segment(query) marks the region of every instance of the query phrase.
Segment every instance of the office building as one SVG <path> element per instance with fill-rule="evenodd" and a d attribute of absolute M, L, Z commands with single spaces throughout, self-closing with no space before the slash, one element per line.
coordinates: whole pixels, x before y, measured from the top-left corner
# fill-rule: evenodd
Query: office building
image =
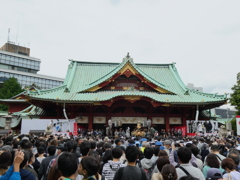
<path fill-rule="evenodd" d="M 59 86 L 63 83 L 64 79 L 50 76 L 37 74 L 37 73 L 40 69 L 40 66 L 41 60 L 37 58 L 31 57 L 30 56 L 30 48 L 27 48 L 22 46 L 16 45 L 11 42 L 9 42 L 4 44 L 5 45 L 0 48 L 0 82 L 4 82 L 7 79 L 11 77 L 15 77 L 22 86 L 23 87 L 29 86 L 33 84 L 33 83 L 38 87 L 42 89 L 48 89 L 53 88 Z"/>

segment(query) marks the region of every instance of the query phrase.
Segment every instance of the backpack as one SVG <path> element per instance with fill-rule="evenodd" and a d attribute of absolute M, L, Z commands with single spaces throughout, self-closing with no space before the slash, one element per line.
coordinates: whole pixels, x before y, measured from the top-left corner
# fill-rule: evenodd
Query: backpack
<path fill-rule="evenodd" d="M 141 162 L 139 160 L 138 164 L 140 169 L 141 169 L 145 172 L 147 179 L 147 180 L 151 180 L 152 174 L 153 171 L 156 164 L 156 162 L 152 164 L 152 166 L 148 169 L 146 169 L 142 168 Z"/>
<path fill-rule="evenodd" d="M 119 170 L 119 174 L 118 172 L 119 176 L 117 180 L 122 180 L 122 178 L 124 167 L 120 167 Z M 146 175 L 144 171 L 143 171 L 141 167 L 140 169 L 142 173 L 142 180 L 148 180 L 146 177 Z"/>

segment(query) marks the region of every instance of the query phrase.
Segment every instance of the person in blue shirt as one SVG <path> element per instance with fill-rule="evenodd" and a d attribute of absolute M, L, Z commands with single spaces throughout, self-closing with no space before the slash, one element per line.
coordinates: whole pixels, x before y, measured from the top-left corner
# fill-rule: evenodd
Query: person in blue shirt
<path fill-rule="evenodd" d="M 21 180 L 20 171 L 20 165 L 22 162 L 24 158 L 24 153 L 20 151 L 18 152 L 16 152 L 16 156 L 15 156 L 13 164 L 8 170 L 5 175 L 1 176 L 0 179 L 1 180 Z"/>

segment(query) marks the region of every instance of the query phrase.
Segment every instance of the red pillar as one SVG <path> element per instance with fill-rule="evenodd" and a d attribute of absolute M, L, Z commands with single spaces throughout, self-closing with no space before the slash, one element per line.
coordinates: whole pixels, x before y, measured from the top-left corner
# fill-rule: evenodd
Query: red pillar
<path fill-rule="evenodd" d="M 169 115 L 166 115 L 165 118 L 165 124 L 166 126 L 165 127 L 167 132 L 170 128 L 169 119 Z"/>
<path fill-rule="evenodd" d="M 170 130 L 169 117 L 169 107 L 166 107 L 165 112 L 166 112 L 165 119 L 165 125 L 166 123 L 165 127 L 166 129 L 166 133 L 168 130 L 169 128 Z"/>
<path fill-rule="evenodd" d="M 91 107 L 90 106 L 89 111 L 90 111 L 88 119 L 88 128 L 91 132 L 91 130 L 93 127 L 93 115 L 92 111 L 93 113 L 93 108 Z"/>
<path fill-rule="evenodd" d="M 91 113 L 88 118 L 88 128 L 90 131 L 93 127 L 93 117 Z"/>
<path fill-rule="evenodd" d="M 182 117 L 182 126 L 186 126 L 186 116 L 185 113 Z"/>

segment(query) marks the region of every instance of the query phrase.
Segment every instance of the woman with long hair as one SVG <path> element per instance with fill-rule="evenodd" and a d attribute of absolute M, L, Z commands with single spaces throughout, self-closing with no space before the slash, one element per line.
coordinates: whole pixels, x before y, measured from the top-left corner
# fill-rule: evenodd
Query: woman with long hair
<path fill-rule="evenodd" d="M 207 158 L 206 159 L 206 164 L 208 165 L 204 166 L 203 171 L 204 176 L 206 179 L 207 175 L 207 171 L 211 168 L 215 168 L 219 169 L 223 174 L 224 171 L 225 170 L 220 167 L 220 164 L 216 155 L 214 154 L 208 154 Z"/>

